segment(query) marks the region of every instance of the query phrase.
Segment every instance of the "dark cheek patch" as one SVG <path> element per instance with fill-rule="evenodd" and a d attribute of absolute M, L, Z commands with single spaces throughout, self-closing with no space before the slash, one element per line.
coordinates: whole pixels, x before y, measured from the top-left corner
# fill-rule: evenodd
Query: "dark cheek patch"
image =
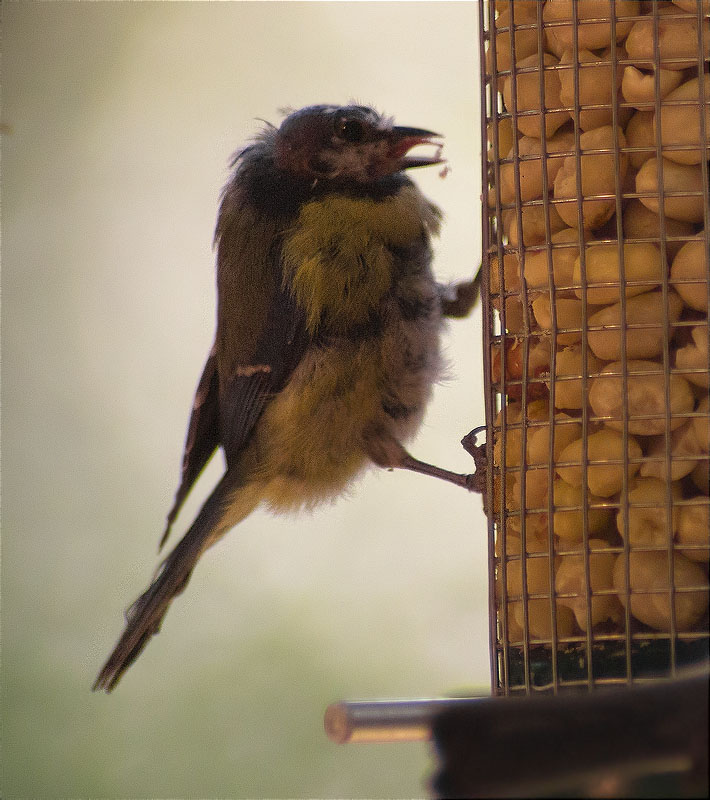
<path fill-rule="evenodd" d="M 332 170 L 332 168 L 323 157 L 317 154 L 311 157 L 308 161 L 308 168 L 315 176 L 327 176 Z"/>

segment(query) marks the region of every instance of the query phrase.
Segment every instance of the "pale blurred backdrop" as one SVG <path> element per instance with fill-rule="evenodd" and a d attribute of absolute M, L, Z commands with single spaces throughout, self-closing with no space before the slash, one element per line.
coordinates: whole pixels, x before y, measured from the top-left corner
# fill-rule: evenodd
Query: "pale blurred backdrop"
<path fill-rule="evenodd" d="M 471 277 L 480 259 L 480 161 L 476 3 L 412 2 L 37 3 L 24 0 L 2 5 L 2 270 L 3 398 L 2 677 L 4 798 L 145 798 L 424 797 L 432 758 L 427 744 L 336 746 L 322 732 L 323 709 L 338 699 L 428 696 L 489 687 L 485 524 L 479 496 L 419 475 L 373 472 L 355 486 L 350 497 L 294 519 L 256 513 L 202 558 L 185 594 L 175 602 L 157 636 L 111 696 L 90 693 L 91 682 L 123 627 L 123 610 L 144 590 L 158 561 L 156 547 L 176 484 L 192 395 L 214 332 L 213 224 L 229 156 L 261 127 L 257 117 L 279 123 L 279 107 L 357 100 L 393 114 L 399 123 L 442 131 L 452 171 L 442 180 L 437 167 L 412 173 L 428 196 L 443 207 L 447 221 L 436 249 L 436 274 L 445 281 Z M 448 325 L 449 380 L 439 386 L 414 454 L 460 472 L 473 469 L 458 440 L 483 420 L 480 316 Z M 175 530 L 179 536 L 222 468 L 217 456 Z"/>

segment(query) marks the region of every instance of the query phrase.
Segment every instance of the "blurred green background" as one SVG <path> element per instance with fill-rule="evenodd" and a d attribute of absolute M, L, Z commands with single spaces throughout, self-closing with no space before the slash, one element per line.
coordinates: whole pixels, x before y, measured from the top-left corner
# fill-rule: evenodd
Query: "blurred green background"
<path fill-rule="evenodd" d="M 172 607 L 161 632 L 111 696 L 90 693 L 91 683 L 122 628 L 122 611 L 144 589 L 157 563 L 156 545 L 176 486 L 191 396 L 213 336 L 215 298 L 211 240 L 218 199 L 230 154 L 260 128 L 257 116 L 278 123 L 280 107 L 357 100 L 393 114 L 400 123 L 444 132 L 451 173 L 442 181 L 437 169 L 416 171 L 418 183 L 444 209 L 447 221 L 437 249 L 436 272 L 443 281 L 471 276 L 480 258 L 480 170 L 477 3 L 431 2 L 34 3 L 25 1 L 2 4 L 2 411 L 2 798 L 424 797 L 432 761 L 426 744 L 336 746 L 321 730 L 324 708 L 337 699 L 430 696 L 489 684 L 485 525 L 479 497 L 414 474 L 371 472 L 337 503 L 291 519 L 257 512 L 202 559 L 186 593 Z M 461 472 L 473 468 L 458 440 L 483 420 L 480 316 L 450 323 L 445 343 L 450 375 L 438 390 L 413 454 Z M 217 457 L 182 516 L 179 534 L 222 468 Z"/>

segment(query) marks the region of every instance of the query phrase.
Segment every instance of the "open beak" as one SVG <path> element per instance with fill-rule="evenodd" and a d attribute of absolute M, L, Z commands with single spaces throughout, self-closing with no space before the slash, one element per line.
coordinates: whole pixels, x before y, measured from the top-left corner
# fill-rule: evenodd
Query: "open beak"
<path fill-rule="evenodd" d="M 445 162 L 441 154 L 443 144 L 431 140 L 443 137 L 439 134 L 423 129 L 399 126 L 394 126 L 391 132 L 390 158 L 398 162 L 400 170 L 415 167 L 432 165 Z M 436 149 L 433 156 L 410 156 L 406 154 L 414 147 L 422 144 L 433 145 Z"/>

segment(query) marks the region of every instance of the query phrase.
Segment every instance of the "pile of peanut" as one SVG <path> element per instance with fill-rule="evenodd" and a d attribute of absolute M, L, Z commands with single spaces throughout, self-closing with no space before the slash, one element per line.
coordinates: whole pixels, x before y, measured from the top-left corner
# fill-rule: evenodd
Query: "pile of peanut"
<path fill-rule="evenodd" d="M 703 0 L 701 30 L 697 0 L 662 1 L 616 0 L 614 24 L 609 0 L 577 0 L 563 0 L 495 0 L 485 70 L 501 94 L 488 128 L 489 176 L 488 205 L 493 224 L 490 290 L 497 328 L 491 356 L 491 378 L 499 393 L 494 446 L 494 496 L 489 504 L 497 522 L 497 593 L 507 642 L 551 640 L 554 625 L 557 638 L 626 631 L 630 619 L 634 630 L 684 633 L 708 628 L 710 385 L 708 299 L 710 292 L 707 163 L 710 153 L 710 0 Z"/>

